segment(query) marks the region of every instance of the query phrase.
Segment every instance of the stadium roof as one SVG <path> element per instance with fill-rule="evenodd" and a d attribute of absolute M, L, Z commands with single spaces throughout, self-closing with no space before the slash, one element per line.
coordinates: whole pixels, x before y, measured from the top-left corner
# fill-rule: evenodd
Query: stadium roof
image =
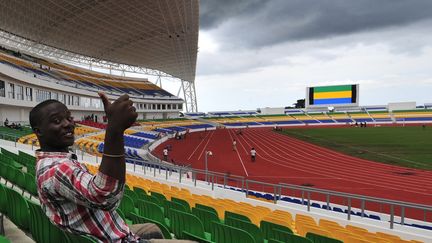
<path fill-rule="evenodd" d="M 36 0 L 18 1 L 0 0 L 0 30 L 33 42 L 35 47 L 43 46 L 53 47 L 59 50 L 90 57 L 96 61 L 100 60 L 117 63 L 148 68 L 161 71 L 183 80 L 193 82 L 195 78 L 198 40 L 199 12 L 199 0 L 61 0 Z"/>

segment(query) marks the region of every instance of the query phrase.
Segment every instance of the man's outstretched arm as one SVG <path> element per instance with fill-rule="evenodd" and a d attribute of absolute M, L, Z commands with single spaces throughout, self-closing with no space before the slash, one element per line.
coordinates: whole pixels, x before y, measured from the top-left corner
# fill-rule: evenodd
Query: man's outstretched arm
<path fill-rule="evenodd" d="M 99 171 L 106 175 L 119 180 L 120 182 L 124 183 L 126 170 L 124 152 L 124 142 L 123 133 L 128 128 L 136 121 L 137 115 L 134 107 L 132 106 L 133 102 L 130 100 L 128 95 L 124 95 L 120 97 L 112 103 L 108 99 L 104 93 L 98 92 L 99 95 L 102 101 L 108 121 L 108 125 L 106 130 L 104 146 L 104 153 Z"/>

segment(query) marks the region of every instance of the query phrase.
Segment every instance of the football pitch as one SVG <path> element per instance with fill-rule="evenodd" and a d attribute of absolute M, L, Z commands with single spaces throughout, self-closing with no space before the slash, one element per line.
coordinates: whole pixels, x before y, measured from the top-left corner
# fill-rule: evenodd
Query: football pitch
<path fill-rule="evenodd" d="M 419 169 L 432 170 L 432 125 L 425 128 L 421 126 L 393 127 L 376 127 L 370 126 L 365 128 L 357 127 L 349 127 L 321 128 L 317 127 L 301 128 L 286 128 L 280 133 L 293 137 L 321 146 L 329 148 L 340 152 L 346 154 L 365 159 L 395 165 Z"/>

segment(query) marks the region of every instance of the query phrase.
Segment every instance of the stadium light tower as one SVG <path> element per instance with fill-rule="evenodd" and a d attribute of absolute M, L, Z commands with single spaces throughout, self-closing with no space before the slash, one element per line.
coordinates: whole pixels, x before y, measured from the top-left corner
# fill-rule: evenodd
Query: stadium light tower
<path fill-rule="evenodd" d="M 208 156 L 212 156 L 212 151 L 206 151 L 205 154 L 205 180 L 207 183 L 208 179 Z"/>

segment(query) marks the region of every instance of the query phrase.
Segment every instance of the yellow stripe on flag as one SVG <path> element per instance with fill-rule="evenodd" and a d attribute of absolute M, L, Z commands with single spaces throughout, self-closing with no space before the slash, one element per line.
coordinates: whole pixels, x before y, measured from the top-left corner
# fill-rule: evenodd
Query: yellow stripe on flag
<path fill-rule="evenodd" d="M 313 96 L 314 99 L 320 99 L 337 98 L 351 98 L 352 96 L 352 91 L 340 91 L 336 92 L 322 92 L 314 93 Z"/>

